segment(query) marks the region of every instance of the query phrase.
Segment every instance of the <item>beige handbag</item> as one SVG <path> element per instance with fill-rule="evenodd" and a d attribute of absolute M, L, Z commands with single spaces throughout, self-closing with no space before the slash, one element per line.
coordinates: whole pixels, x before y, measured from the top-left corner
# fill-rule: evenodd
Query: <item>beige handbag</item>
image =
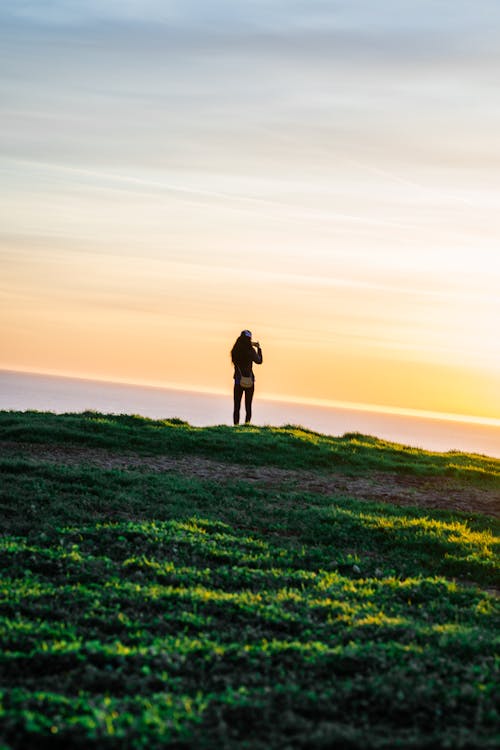
<path fill-rule="evenodd" d="M 237 367 L 238 370 L 240 374 L 240 383 L 239 383 L 242 388 L 245 389 L 253 387 L 254 383 L 252 376 L 243 376 L 239 367 Z"/>

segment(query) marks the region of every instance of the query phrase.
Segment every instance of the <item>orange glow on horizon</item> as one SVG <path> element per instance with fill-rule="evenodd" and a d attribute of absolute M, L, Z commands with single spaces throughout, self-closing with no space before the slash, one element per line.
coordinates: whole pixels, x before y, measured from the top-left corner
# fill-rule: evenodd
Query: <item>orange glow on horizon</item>
<path fill-rule="evenodd" d="M 475 303 L 469 277 L 465 288 L 414 278 L 412 290 L 402 291 L 398 278 L 364 274 L 365 282 L 351 273 L 351 281 L 287 273 L 253 271 L 249 286 L 241 286 L 240 272 L 231 268 L 166 262 L 160 259 L 146 263 L 138 257 L 124 258 L 118 263 L 114 256 L 74 253 L 62 280 L 65 258 L 56 253 L 25 264 L 18 260 L 10 272 L 10 294 L 5 295 L 2 313 L 3 343 L 1 367 L 88 377 L 123 382 L 168 385 L 178 388 L 223 392 L 231 385 L 229 350 L 241 328 L 250 326 L 264 347 L 264 365 L 256 370 L 259 391 L 308 402 L 377 404 L 382 407 L 496 419 L 500 417 L 499 352 L 491 343 L 495 340 L 495 298 L 482 300 L 479 291 Z M 254 311 L 238 325 L 233 322 L 235 307 Z"/>
<path fill-rule="evenodd" d="M 416 418 L 500 427 L 500 418 L 473 415 L 465 413 L 451 413 L 430 410 L 409 408 L 379 404 L 314 398 L 289 395 L 285 397 L 280 393 L 259 392 L 257 397 L 266 401 L 304 405 L 330 409 L 341 409 Z M 199 385 L 187 385 L 183 383 L 166 381 L 136 380 L 124 379 L 117 376 L 109 377 L 70 373 L 57 370 L 35 370 L 28 368 L 3 367 L 4 371 L 68 378 L 78 380 L 130 386 L 137 386 L 155 389 L 168 389 L 191 393 L 200 393 L 210 395 L 231 396 L 231 387 L 221 388 Z"/>

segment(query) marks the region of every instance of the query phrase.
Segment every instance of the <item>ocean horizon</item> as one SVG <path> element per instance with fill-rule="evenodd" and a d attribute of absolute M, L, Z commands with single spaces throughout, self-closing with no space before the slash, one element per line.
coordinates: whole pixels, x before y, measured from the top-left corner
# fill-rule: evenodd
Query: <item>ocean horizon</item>
<path fill-rule="evenodd" d="M 232 392 L 228 389 L 227 394 L 217 394 L 155 386 L 128 384 L 55 375 L 7 370 L 0 370 L 0 411 L 20 411 L 33 410 L 60 413 L 94 410 L 99 412 L 119 414 L 135 414 L 155 419 L 179 418 L 194 426 L 227 425 L 232 424 Z M 348 432 L 357 432 L 417 448 L 440 452 L 460 451 L 500 458 L 500 425 L 469 421 L 465 415 L 463 422 L 456 418 L 393 413 L 348 406 L 332 406 L 272 400 L 255 393 L 252 424 L 259 426 L 270 425 L 274 426 L 295 425 L 337 437 Z"/>

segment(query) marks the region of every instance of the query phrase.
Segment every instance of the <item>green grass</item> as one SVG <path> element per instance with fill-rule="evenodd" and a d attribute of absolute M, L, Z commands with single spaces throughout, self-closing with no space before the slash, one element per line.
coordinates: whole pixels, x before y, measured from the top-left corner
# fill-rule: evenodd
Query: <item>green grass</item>
<path fill-rule="evenodd" d="M 170 474 L 55 465 L 22 456 L 0 459 L 0 642 L 0 747 L 6 750 L 40 748 L 247 748 L 495 748 L 499 742 L 499 603 L 491 591 L 498 584 L 498 523 L 492 518 L 363 502 L 344 496 L 323 496 L 255 485 L 245 481 L 217 482 Z M 498 462 L 478 456 L 427 454 L 355 435 L 336 439 L 296 429 L 195 429 L 186 425 L 129 417 L 0 413 L 0 439 L 100 446 L 111 449 L 214 457 L 251 463 L 336 471 L 403 471 L 433 476 L 454 474 L 464 482 L 498 487 Z"/>
<path fill-rule="evenodd" d="M 237 428 L 223 426 L 198 428 L 176 419 L 170 420 L 152 420 L 137 416 L 91 413 L 57 415 L 35 411 L 20 412 L 0 412 L 0 439 L 40 443 L 81 445 L 150 454 L 188 455 L 193 454 L 246 465 L 270 465 L 285 468 L 303 468 L 361 473 L 374 470 L 407 473 L 430 476 L 451 476 L 493 483 L 500 488 L 500 460 L 483 456 L 456 452 L 436 453 L 400 445 L 353 432 L 336 438 L 293 426 L 279 428 L 244 426 Z"/>

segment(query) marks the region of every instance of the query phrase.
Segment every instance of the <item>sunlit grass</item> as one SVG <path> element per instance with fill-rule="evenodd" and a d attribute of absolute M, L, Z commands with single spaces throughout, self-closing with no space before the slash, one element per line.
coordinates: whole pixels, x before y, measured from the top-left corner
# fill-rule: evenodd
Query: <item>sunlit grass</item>
<path fill-rule="evenodd" d="M 288 468 L 312 468 L 357 473 L 375 470 L 406 472 L 424 476 L 441 475 L 500 485 L 500 460 L 483 456 L 455 452 L 437 453 L 400 445 L 373 437 L 352 433 L 339 437 L 332 437 L 294 426 L 282 427 L 247 427 L 241 431 L 225 426 L 197 428 L 179 420 L 155 420 L 129 415 L 103 415 L 96 412 L 60 415 L 29 411 L 25 412 L 0 412 L 0 438 L 34 443 L 47 442 L 110 448 L 159 455 L 163 454 L 178 455 L 197 454 L 223 461 L 229 461 L 244 464 L 265 464 Z"/>
<path fill-rule="evenodd" d="M 32 750 L 46 747 L 123 748 L 293 748 L 492 747 L 500 717 L 496 695 L 499 673 L 499 600 L 491 591 L 498 583 L 498 525 L 494 519 L 357 501 L 352 498 L 257 487 L 243 481 L 222 483 L 169 474 L 52 465 L 21 457 L 0 460 L 0 500 L 4 522 L 0 545 L 0 744 L 3 750 Z M 404 450 L 360 435 L 336 440 L 297 429 L 251 429 L 237 446 L 254 450 L 251 462 L 368 471 L 371 460 L 378 470 L 397 467 L 411 472 L 448 473 L 448 458 Z M 72 416 L 58 421 L 47 415 L 1 416 L 0 427 L 25 435 L 31 423 L 36 439 L 151 450 L 150 431 L 160 442 L 156 449 L 214 456 L 212 437 L 225 458 L 233 460 L 232 433 L 219 428 L 210 431 L 123 416 Z M 462 481 L 476 481 L 481 470 L 495 483 L 495 465 L 476 456 L 460 465 Z"/>

